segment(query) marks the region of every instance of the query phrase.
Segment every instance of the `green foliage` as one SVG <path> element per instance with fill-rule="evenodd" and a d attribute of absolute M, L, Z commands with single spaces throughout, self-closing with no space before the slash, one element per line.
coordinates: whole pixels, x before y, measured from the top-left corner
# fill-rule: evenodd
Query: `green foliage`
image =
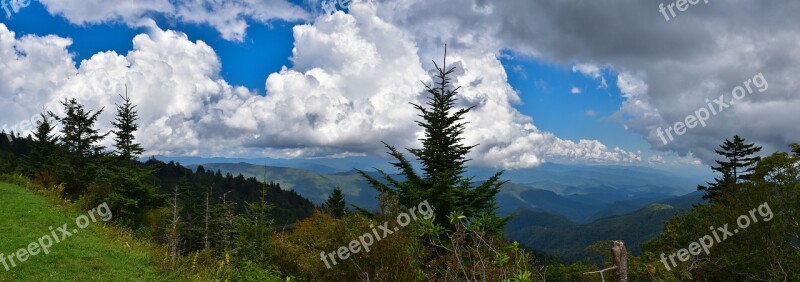
<path fill-rule="evenodd" d="M 105 225 L 100 221 L 92 224 L 51 247 L 49 254 L 40 253 L 17 265 L 13 270 L 6 271 L 0 263 L 0 281 L 88 281 L 128 279 L 138 279 L 150 281 L 189 281 L 180 273 L 165 272 L 153 259 L 158 249 L 150 244 L 136 239 L 123 228 Z M 53 202 L 43 197 L 27 191 L 23 187 L 28 184 L 29 190 L 42 190 L 46 187 L 34 187 L 34 183 L 20 176 L 6 176 L 0 177 L 0 210 L 4 215 L 0 220 L 0 253 L 9 254 L 21 248 L 25 248 L 30 243 L 49 233 L 48 227 L 68 223 L 74 227 L 76 217 L 87 214 L 85 210 L 80 210 L 74 205 L 64 205 L 62 201 Z M 20 186 L 10 185 L 6 181 L 25 184 Z"/>
<path fill-rule="evenodd" d="M 420 232 L 414 223 L 372 244 L 367 252 L 361 249 L 359 253 L 352 254 L 345 260 L 329 261 L 329 269 L 322 260 L 320 255 L 335 252 L 342 247 L 347 248 L 350 242 L 371 231 L 374 227 L 387 220 L 395 221 L 393 213 L 378 214 L 375 219 L 369 219 L 358 214 L 348 214 L 340 220 L 322 212 L 315 212 L 312 216 L 296 224 L 291 232 L 276 234 L 270 244 L 274 252 L 273 260 L 276 266 L 288 272 L 298 275 L 298 280 L 307 281 L 423 281 L 425 276 L 421 267 L 421 259 L 427 255 L 418 237 Z"/>
<path fill-rule="evenodd" d="M 266 200 L 266 184 L 263 184 L 260 192 L 261 196 L 258 202 L 248 203 L 246 212 L 242 217 L 238 229 L 238 234 L 237 241 L 239 249 L 239 253 L 243 256 L 260 265 L 265 265 L 269 255 L 269 235 L 272 233 L 271 228 L 273 221 L 270 217 L 270 212 L 273 207 Z"/>
<path fill-rule="evenodd" d="M 732 195 L 737 193 L 742 187 L 739 183 L 749 180 L 751 173 L 755 170 L 755 165 L 761 158 L 755 155 L 760 151 L 761 147 L 750 144 L 746 144 L 740 136 L 735 135 L 732 141 L 727 139 L 720 145 L 720 149 L 715 149 L 716 153 L 722 156 L 725 160 L 716 160 L 718 166 L 712 167 L 712 170 L 720 174 L 713 183 L 707 183 L 708 186 L 698 185 L 697 189 L 706 191 L 704 198 L 714 202 L 720 201 L 723 195 Z"/>
<path fill-rule="evenodd" d="M 328 213 L 333 217 L 340 218 L 344 216 L 347 212 L 346 203 L 343 195 L 341 190 L 337 185 L 334 189 L 326 201 L 322 206 L 322 210 Z"/>
<path fill-rule="evenodd" d="M 90 110 L 86 110 L 82 104 L 78 103 L 76 99 L 65 99 L 62 103 L 63 109 L 65 116 L 61 117 L 50 112 L 49 115 L 61 123 L 62 128 L 60 137 L 61 145 L 67 152 L 66 163 L 70 169 L 66 172 L 63 181 L 66 182 L 66 195 L 71 198 L 77 198 L 85 191 L 94 176 L 92 169 L 87 169 L 93 160 L 102 153 L 103 147 L 98 144 L 107 134 L 100 134 L 96 126 L 96 122 L 99 116 L 103 111 L 102 109 L 96 112 Z"/>
<path fill-rule="evenodd" d="M 105 202 L 115 214 L 118 221 L 136 228 L 145 224 L 145 214 L 150 210 L 163 206 L 166 202 L 166 197 L 157 193 L 157 187 L 148 182 L 154 171 L 154 167 L 127 160 L 122 160 L 107 156 L 97 157 L 90 169 L 95 170 L 95 177 L 85 195 L 81 199 L 85 207 L 93 207 Z"/>
<path fill-rule="evenodd" d="M 89 157 L 99 155 L 104 148 L 98 144 L 106 135 L 101 135 L 95 127 L 95 124 L 103 109 L 94 112 L 91 110 L 86 110 L 83 105 L 79 103 L 73 98 L 62 102 L 63 109 L 66 116 L 60 117 L 51 113 L 49 114 L 62 124 L 62 132 L 61 140 L 65 148 L 82 160 Z"/>
<path fill-rule="evenodd" d="M 0 134 L 0 181 L 10 181 L 24 186 L 37 193 L 48 196 L 55 203 L 89 209 L 106 202 L 116 222 L 125 224 L 119 231 L 137 234 L 157 243 L 163 243 L 171 236 L 178 255 L 173 257 L 166 246 L 146 255 L 153 260 L 158 271 L 169 271 L 170 275 L 158 275 L 150 280 L 189 280 L 284 281 L 277 270 L 268 265 L 268 245 L 274 224 L 271 215 L 289 223 L 310 214 L 314 207 L 308 200 L 291 191 L 285 191 L 277 184 L 259 182 L 253 178 L 235 177 L 201 169 L 194 173 L 179 164 L 167 164 L 153 160 L 143 164 L 134 159 L 143 152 L 132 136 L 137 128 L 135 107 L 125 95 L 123 105 L 117 105 L 116 134 L 116 157 L 108 153 L 99 143 L 105 136 L 98 133 L 95 124 L 102 110 L 95 112 L 87 110 L 74 99 L 63 101 L 65 116 L 61 117 L 49 112 L 38 124 L 33 138 L 4 138 L 12 135 Z M 177 225 L 173 232 L 171 224 L 173 210 L 165 207 L 165 197 L 157 192 L 178 187 L 179 196 L 175 198 Z M 213 247 L 199 250 L 202 235 L 208 235 Z M 51 117 L 62 124 L 61 138 L 56 138 Z M 201 188 L 222 187 L 217 194 L 198 193 Z M 201 225 L 202 212 L 212 215 L 207 221 L 209 228 Z M 217 195 L 222 198 L 221 203 L 211 206 Z M 129 240 L 125 242 L 113 242 L 117 246 L 135 243 Z M 23 174 L 4 174 L 12 172 L 24 173 L 37 181 L 31 181 Z M 135 276 L 116 273 L 114 278 Z M 79 280 L 92 280 L 80 275 L 75 277 Z M 210 201 L 198 200 L 206 195 Z M 76 206 L 69 200 L 78 199 Z M 86 257 L 81 252 L 75 256 Z M 98 249 L 91 245 L 90 251 Z M 76 265 L 71 269 L 82 269 Z M 131 262 L 130 267 L 139 265 Z"/>
<path fill-rule="evenodd" d="M 454 230 L 431 234 L 427 232 L 424 238 L 431 253 L 436 254 L 432 259 L 426 262 L 426 274 L 429 281 L 439 280 L 476 281 L 530 281 L 532 275 L 534 260 L 529 253 L 519 248 L 519 243 L 509 243 L 496 234 L 486 232 L 482 227 L 475 225 L 466 225 L 467 217 L 462 214 L 453 212 L 446 218 L 454 226 Z"/>
<path fill-rule="evenodd" d="M 220 204 L 214 205 L 212 215 L 214 215 L 211 220 L 212 230 L 214 230 L 212 238 L 213 245 L 218 252 L 219 253 L 228 253 L 234 248 L 234 240 L 236 232 L 236 222 L 238 218 L 235 214 L 236 203 L 230 200 L 228 196 L 230 191 L 223 193 Z"/>
<path fill-rule="evenodd" d="M 800 163 L 798 152 L 791 153 L 777 152 L 758 162 L 747 182 L 738 184 L 742 187 L 735 195 L 721 195 L 719 201 L 709 205 L 697 206 L 691 211 L 670 221 L 661 235 L 645 244 L 644 249 L 653 254 L 670 254 L 681 248 L 687 248 L 690 244 L 711 233 L 710 226 L 719 227 L 728 224 L 731 231 L 736 229 L 735 235 L 713 245 L 708 255 L 704 253 L 691 257 L 689 261 L 680 263 L 669 272 L 676 279 L 688 280 L 741 281 L 750 280 L 773 281 L 797 281 L 800 277 L 794 270 L 800 263 L 800 224 L 796 223 L 800 212 L 800 175 L 797 168 Z M 738 222 L 751 222 L 746 228 L 740 227 Z M 662 263 L 653 263 L 660 266 L 658 271 L 666 271 Z M 798 146 L 793 144 L 793 151 Z"/>
<path fill-rule="evenodd" d="M 57 184 L 56 178 L 60 175 L 64 175 L 69 169 L 63 162 L 64 151 L 58 145 L 59 140 L 54 133 L 55 126 L 48 115 L 41 114 L 41 120 L 37 121 L 36 127 L 36 131 L 34 132 L 30 155 L 26 157 L 27 169 L 26 173 L 33 176 L 41 185 L 47 186 Z"/>
<path fill-rule="evenodd" d="M 135 106 L 130 100 L 127 94 L 127 87 L 125 96 L 119 95 L 124 100 L 121 105 L 117 104 L 116 120 L 112 124 L 115 128 L 114 132 L 115 134 L 115 142 L 116 152 L 120 158 L 127 160 L 132 160 L 141 155 L 144 151 L 140 144 L 136 143 L 135 140 L 134 134 L 138 129 L 136 122 L 138 119 L 138 113 Z"/>
<path fill-rule="evenodd" d="M 385 182 L 378 180 L 364 172 L 359 171 L 377 191 L 397 196 L 401 205 L 409 207 L 427 200 L 437 213 L 436 223 L 449 229 L 454 229 L 454 225 L 446 220 L 446 216 L 456 211 L 467 217 L 469 222 L 482 225 L 486 231 L 499 233 L 507 220 L 496 216 L 495 198 L 504 182 L 499 180 L 502 171 L 496 174 L 483 183 L 473 187 L 472 179 L 464 176 L 468 154 L 475 145 L 464 145 L 462 136 L 465 130 L 464 115 L 470 111 L 472 107 L 456 109 L 457 96 L 459 87 L 452 88 L 449 76 L 455 71 L 455 67 L 446 70 L 446 50 L 442 68 L 434 62 L 437 72 L 435 85 L 426 85 L 429 96 L 426 106 L 412 104 L 419 112 L 422 119 L 416 123 L 425 130 L 421 148 L 412 148 L 406 149 L 421 163 L 422 175 L 417 173 L 409 160 L 394 147 L 385 143 L 389 155 L 397 161 L 392 164 L 405 179 L 401 181 L 380 170 Z"/>
<path fill-rule="evenodd" d="M 203 210 L 193 206 L 200 206 L 205 200 L 205 191 L 214 186 L 212 197 L 219 203 L 224 193 L 229 193 L 226 198 L 235 204 L 235 214 L 244 214 L 248 203 L 258 202 L 261 198 L 262 182 L 253 177 L 235 176 L 231 174 L 222 174 L 218 171 L 204 170 L 201 174 L 199 170 L 194 172 L 178 163 L 172 162 L 165 163 L 151 158 L 145 163 L 156 167 L 156 171 L 151 177 L 151 182 L 158 186 L 161 193 L 169 194 L 175 185 L 185 186 L 184 196 L 185 204 L 192 206 L 186 214 L 187 218 L 192 212 L 192 217 L 200 217 Z M 315 207 L 309 200 L 290 190 L 283 190 L 281 183 L 266 183 L 266 201 L 273 207 L 270 212 L 276 223 L 282 225 L 289 224 L 303 218 L 310 216 Z M 264 167 L 260 166 L 260 172 L 264 173 Z"/>
<path fill-rule="evenodd" d="M 627 249 L 632 253 L 638 255 L 642 253 L 639 244 L 654 237 L 661 233 L 665 223 L 684 209 L 662 204 L 654 204 L 627 214 L 604 218 L 585 224 L 575 224 L 560 216 L 548 213 L 529 211 L 521 211 L 514 216 L 506 229 L 507 238 L 514 238 L 527 248 L 541 251 L 558 256 L 569 262 L 576 261 L 595 263 L 600 262 L 599 257 L 586 253 L 586 247 L 603 240 L 616 239 L 626 241 Z M 528 222 L 528 220 L 539 222 L 536 226 Z"/>

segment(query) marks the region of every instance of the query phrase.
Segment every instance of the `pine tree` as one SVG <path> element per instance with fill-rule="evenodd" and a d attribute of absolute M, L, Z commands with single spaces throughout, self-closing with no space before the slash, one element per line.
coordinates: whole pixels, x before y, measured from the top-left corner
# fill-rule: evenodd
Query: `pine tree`
<path fill-rule="evenodd" d="M 400 204 L 409 207 L 427 200 L 436 212 L 435 223 L 452 229 L 452 225 L 448 219 L 452 214 L 463 215 L 470 222 L 484 224 L 488 231 L 498 233 L 507 220 L 496 217 L 496 207 L 494 200 L 504 182 L 499 180 L 502 172 L 497 173 L 482 184 L 472 188 L 472 178 L 463 177 L 466 168 L 467 154 L 477 145 L 466 145 L 462 144 L 465 127 L 464 117 L 473 107 L 456 109 L 457 95 L 460 87 L 452 88 L 449 76 L 455 71 L 455 67 L 446 70 L 446 48 L 442 68 L 434 62 L 437 73 L 435 86 L 425 84 L 428 95 L 426 106 L 411 103 L 420 113 L 421 120 L 416 123 L 424 129 L 421 148 L 413 148 L 407 149 L 421 164 L 423 174 L 420 176 L 409 161 L 394 147 L 384 143 L 390 155 L 397 160 L 392 165 L 399 170 L 405 179 L 400 182 L 379 169 L 388 185 L 360 171 L 374 188 L 381 192 L 397 196 Z"/>
<path fill-rule="evenodd" d="M 43 113 L 40 115 L 42 119 L 36 122 L 36 130 L 34 133 L 34 140 L 37 144 L 46 146 L 47 148 L 55 146 L 58 139 L 53 132 L 56 126 L 52 124 L 49 116 Z"/>
<path fill-rule="evenodd" d="M 96 112 L 85 110 L 83 105 L 79 104 L 75 98 L 61 102 L 66 116 L 60 117 L 50 113 L 50 116 L 62 123 L 62 132 L 61 140 L 68 151 L 74 154 L 82 160 L 94 156 L 99 155 L 104 148 L 98 144 L 107 134 L 99 134 L 99 130 L 95 128 L 95 124 L 103 109 L 101 109 Z"/>
<path fill-rule="evenodd" d="M 337 185 L 334 189 L 325 202 L 322 206 L 322 210 L 334 217 L 339 218 L 343 217 L 347 211 L 346 202 L 341 190 Z"/>
<path fill-rule="evenodd" d="M 735 194 L 740 188 L 740 184 L 745 181 L 749 181 L 757 163 L 761 157 L 755 156 L 762 148 L 753 144 L 745 144 L 745 140 L 736 134 L 732 141 L 727 139 L 720 145 L 720 149 L 714 149 L 717 154 L 723 156 L 724 160 L 714 160 L 719 166 L 713 166 L 712 170 L 721 175 L 715 178 L 715 182 L 707 182 L 708 186 L 698 185 L 697 190 L 703 190 L 707 193 L 702 197 L 712 202 L 718 202 L 722 200 L 723 195 L 728 196 Z"/>
<path fill-rule="evenodd" d="M 141 155 L 144 151 L 140 144 L 135 142 L 134 132 L 138 130 L 137 119 L 138 121 L 138 113 L 134 104 L 130 100 L 127 93 L 127 86 L 125 96 L 119 95 L 123 100 L 123 104 L 117 104 L 117 109 L 116 120 L 112 124 L 115 128 L 115 150 L 116 154 L 122 158 L 131 160 Z"/>
<path fill-rule="evenodd" d="M 41 113 L 41 119 L 36 124 L 36 130 L 33 136 L 33 143 L 31 149 L 31 153 L 28 159 L 28 165 L 30 174 L 39 176 L 37 178 L 48 176 L 49 177 L 55 177 L 56 169 L 59 165 L 57 147 L 58 138 L 53 131 L 55 130 L 55 126 L 51 121 L 48 115 Z M 46 185 L 47 183 L 41 183 Z"/>
<path fill-rule="evenodd" d="M 104 148 L 98 144 L 108 134 L 99 134 L 99 130 L 95 126 L 98 118 L 103 111 L 103 108 L 96 112 L 86 109 L 73 98 L 62 102 L 64 109 L 65 117 L 59 117 L 51 112 L 47 113 L 62 124 L 60 140 L 62 146 L 68 154 L 67 162 L 69 170 L 64 180 L 67 184 L 64 192 L 70 197 L 76 197 L 85 190 L 89 183 L 93 178 L 93 174 L 94 170 L 88 168 L 92 160 L 101 155 Z"/>

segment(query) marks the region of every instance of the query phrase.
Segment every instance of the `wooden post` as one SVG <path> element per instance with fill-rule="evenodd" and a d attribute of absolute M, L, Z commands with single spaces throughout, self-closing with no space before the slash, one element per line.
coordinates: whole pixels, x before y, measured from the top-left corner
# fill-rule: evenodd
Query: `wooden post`
<path fill-rule="evenodd" d="M 614 270 L 614 282 L 627 282 L 627 269 L 626 252 L 626 248 L 623 241 L 615 240 L 613 242 L 612 251 L 613 255 L 612 258 L 612 262 L 616 268 Z"/>

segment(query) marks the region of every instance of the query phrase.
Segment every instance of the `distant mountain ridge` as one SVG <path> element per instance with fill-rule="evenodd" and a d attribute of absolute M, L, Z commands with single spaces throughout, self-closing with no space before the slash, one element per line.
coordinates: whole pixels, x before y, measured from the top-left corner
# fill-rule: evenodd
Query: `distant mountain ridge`
<path fill-rule="evenodd" d="M 210 163 L 201 165 L 207 170 L 220 171 L 224 173 L 241 174 L 247 177 L 254 177 L 260 180 L 265 178 L 269 182 L 279 183 L 283 189 L 292 190 L 307 198 L 316 204 L 321 204 L 335 187 L 340 187 L 345 195 L 348 204 L 353 204 L 363 208 L 372 209 L 377 208 L 377 200 L 378 193 L 368 185 L 356 171 L 325 174 L 304 169 L 274 166 L 257 165 L 246 163 Z M 188 165 L 189 168 L 196 169 L 199 165 Z"/>
<path fill-rule="evenodd" d="M 701 192 L 694 192 L 689 194 L 656 202 L 630 212 L 596 219 L 584 224 L 575 223 L 557 213 L 528 210 L 519 210 L 513 213 L 514 217 L 510 220 L 505 229 L 507 239 L 518 242 L 524 247 L 544 252 L 571 261 L 575 261 L 587 257 L 586 247 L 602 240 L 624 240 L 629 250 L 637 256 L 640 252 L 640 244 L 660 233 L 663 229 L 664 223 L 683 210 L 689 210 L 694 204 L 703 203 Z"/>
<path fill-rule="evenodd" d="M 628 241 L 630 251 L 638 252 L 639 244 L 662 231 L 664 222 L 682 210 L 702 201 L 700 192 L 683 193 L 688 190 L 693 190 L 697 183 L 665 172 L 647 168 L 626 167 L 578 166 L 552 164 L 535 169 L 508 171 L 503 178 L 511 181 L 505 184 L 497 198 L 500 215 L 515 215 L 506 227 L 507 239 L 520 242 L 523 246 L 570 260 L 586 257 L 585 248 L 600 240 L 620 239 Z M 279 183 L 283 189 L 292 190 L 316 204 L 321 204 L 335 187 L 341 187 L 348 204 L 376 210 L 378 193 L 354 170 L 316 168 L 319 170 L 243 163 L 210 163 L 202 164 L 205 170 L 242 175 Z M 483 175 L 490 175 L 494 171 L 489 169 L 474 169 L 469 172 L 479 181 Z M 194 170 L 200 165 L 187 165 Z M 378 172 L 367 172 L 377 177 Z"/>
<path fill-rule="evenodd" d="M 673 175 L 679 181 L 667 181 L 669 173 L 647 168 L 628 167 L 578 166 L 550 164 L 538 168 L 507 171 L 502 178 L 509 180 L 498 196 L 500 213 L 506 215 L 519 209 L 526 209 L 557 213 L 575 222 L 583 223 L 600 218 L 634 211 L 656 201 L 688 193 L 697 184 Z M 371 188 L 363 178 L 352 169 L 347 170 L 327 168 L 306 162 L 306 166 L 315 166 L 318 170 L 271 165 L 263 165 L 240 162 L 242 163 L 203 163 L 204 169 L 253 177 L 279 183 L 284 189 L 293 190 L 317 204 L 322 203 L 333 188 L 339 186 L 343 191 L 348 203 L 370 209 L 377 208 L 377 191 Z M 472 169 L 468 174 L 475 176 L 478 181 L 484 176 L 494 174 L 494 169 Z M 198 164 L 186 166 L 196 170 Z M 377 176 L 377 172 L 372 171 L 368 172 Z M 624 175 L 639 174 L 628 177 Z"/>

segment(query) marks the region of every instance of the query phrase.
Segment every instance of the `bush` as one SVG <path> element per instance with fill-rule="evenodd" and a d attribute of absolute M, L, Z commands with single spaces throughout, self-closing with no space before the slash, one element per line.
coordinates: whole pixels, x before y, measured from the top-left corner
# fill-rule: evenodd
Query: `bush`
<path fill-rule="evenodd" d="M 416 235 L 412 224 L 374 243 L 368 252 L 361 251 L 344 260 L 337 259 L 336 266 L 329 261 L 331 268 L 327 268 L 321 257 L 321 253 L 331 253 L 342 247 L 347 247 L 349 243 L 365 233 L 371 232 L 372 228 L 384 222 L 387 217 L 381 216 L 371 220 L 361 215 L 350 214 L 340 220 L 318 211 L 308 218 L 298 223 L 291 232 L 276 234 L 271 242 L 271 246 L 275 254 L 273 258 L 274 263 L 283 270 L 300 275 L 300 280 L 319 281 L 419 281 L 424 277 L 420 267 L 421 256 L 424 252 L 421 244 Z"/>

